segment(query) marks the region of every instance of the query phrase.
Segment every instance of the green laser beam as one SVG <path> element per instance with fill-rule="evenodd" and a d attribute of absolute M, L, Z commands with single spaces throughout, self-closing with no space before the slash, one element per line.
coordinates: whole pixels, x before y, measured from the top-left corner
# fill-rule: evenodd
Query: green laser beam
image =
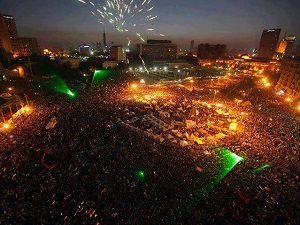
<path fill-rule="evenodd" d="M 75 93 L 73 93 L 67 85 L 66 83 L 61 77 L 57 76 L 56 77 L 52 79 L 52 83 L 49 86 L 50 89 L 54 91 L 68 95 L 70 97 L 75 97 Z"/>
<path fill-rule="evenodd" d="M 269 167 L 271 167 L 267 164 L 263 166 L 255 169 L 253 170 L 248 171 L 245 175 L 247 175 L 251 173 L 257 174 L 261 172 L 263 170 Z"/>
<path fill-rule="evenodd" d="M 225 148 L 221 147 L 220 147 L 216 150 L 216 154 L 218 157 L 218 161 L 211 167 L 213 168 L 208 168 L 208 169 L 203 176 L 206 183 L 202 189 L 200 189 L 196 195 L 195 203 L 199 203 L 203 198 L 207 196 L 210 191 L 232 170 L 243 158 L 237 155 Z"/>
<path fill-rule="evenodd" d="M 95 70 L 94 75 L 92 81 L 92 85 L 98 84 L 104 80 L 110 77 L 114 74 L 114 72 L 110 70 Z"/>

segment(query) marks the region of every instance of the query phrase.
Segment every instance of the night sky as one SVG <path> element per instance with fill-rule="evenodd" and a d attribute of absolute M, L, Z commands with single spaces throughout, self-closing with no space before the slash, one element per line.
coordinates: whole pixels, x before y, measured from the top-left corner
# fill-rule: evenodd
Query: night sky
<path fill-rule="evenodd" d="M 165 34 L 164 39 L 170 39 L 183 48 L 188 48 L 190 41 L 194 39 L 196 45 L 200 43 L 223 43 L 232 48 L 244 48 L 250 49 L 258 46 L 261 34 L 263 29 L 274 28 L 282 28 L 281 37 L 287 28 L 287 35 L 295 35 L 298 39 L 296 44 L 300 43 L 300 0 L 152 0 L 154 6 L 153 15 L 158 15 L 157 19 L 149 22 L 149 27 L 155 28 L 156 32 Z M 102 41 L 102 36 L 103 26 L 97 22 L 97 18 L 90 13 L 90 8 L 85 5 L 74 0 L 21 0 L 17 1 L 7 0 L 0 0 L 0 12 L 14 15 L 20 36 L 32 36 L 38 38 L 39 45 L 64 46 L 64 47 L 77 46 L 84 43 L 94 46 L 97 41 Z M 131 33 L 119 33 L 110 25 L 106 25 L 108 43 L 123 44 L 127 42 L 126 38 L 129 37 L 135 43 L 141 42 L 132 31 Z M 147 35 L 143 28 L 135 28 L 145 39 Z M 149 38 L 161 38 L 148 33 Z M 100 2 L 105 0 L 93 0 L 93 2 Z"/>

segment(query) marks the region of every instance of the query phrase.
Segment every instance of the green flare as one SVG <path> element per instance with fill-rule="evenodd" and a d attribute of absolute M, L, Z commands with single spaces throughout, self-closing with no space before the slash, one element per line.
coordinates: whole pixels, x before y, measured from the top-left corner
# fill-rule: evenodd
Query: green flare
<path fill-rule="evenodd" d="M 135 175 L 136 179 L 140 181 L 144 181 L 145 179 L 145 172 L 141 170 L 137 170 L 136 172 L 135 170 Z"/>

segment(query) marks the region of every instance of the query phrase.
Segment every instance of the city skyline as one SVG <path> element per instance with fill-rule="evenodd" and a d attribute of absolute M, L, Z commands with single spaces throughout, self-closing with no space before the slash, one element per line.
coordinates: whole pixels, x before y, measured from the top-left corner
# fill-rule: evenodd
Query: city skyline
<path fill-rule="evenodd" d="M 226 3 L 222 1 L 217 1 L 210 3 L 192 0 L 186 2 L 174 1 L 171 3 L 165 0 L 151 2 L 155 5 L 153 14 L 158 15 L 157 19 L 149 22 L 149 27 L 155 28 L 157 33 L 163 33 L 165 37 L 154 36 L 141 31 L 141 35 L 146 38 L 147 36 L 152 39 L 169 39 L 178 44 L 182 48 L 189 49 L 190 42 L 193 38 L 196 46 L 201 43 L 222 44 L 227 44 L 228 48 L 247 49 L 258 48 L 262 30 L 267 29 L 282 28 L 281 37 L 286 29 L 288 35 L 295 35 L 297 39 L 300 35 L 297 29 L 300 25 L 299 14 L 299 3 L 293 0 L 285 1 L 259 2 L 258 0 L 250 3 L 236 0 Z M 25 1 L 13 3 L 7 0 L 2 0 L 0 3 L 1 13 L 11 14 L 15 17 L 19 32 L 23 36 L 28 36 L 37 37 L 40 45 L 62 46 L 64 47 L 75 46 L 85 43 L 94 46 L 98 41 L 102 42 L 102 33 L 104 28 L 106 29 L 108 44 L 114 43 L 119 44 L 127 44 L 127 38 L 131 38 L 133 44 L 141 42 L 133 32 L 125 33 L 119 33 L 110 25 L 102 25 L 97 22 L 97 18 L 91 14 L 88 8 L 74 0 L 70 0 L 54 1 L 46 0 L 42 2 L 25 0 Z M 300 42 L 296 39 L 295 47 Z M 39 9 L 32 13 L 35 8 Z"/>

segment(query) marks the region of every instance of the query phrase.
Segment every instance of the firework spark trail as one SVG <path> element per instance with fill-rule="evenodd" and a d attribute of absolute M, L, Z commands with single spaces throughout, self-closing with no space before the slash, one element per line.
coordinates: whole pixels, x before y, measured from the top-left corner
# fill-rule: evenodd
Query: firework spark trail
<path fill-rule="evenodd" d="M 91 1 L 77 0 L 77 1 L 90 6 L 94 8 L 91 12 L 94 16 L 98 17 L 98 23 L 103 24 L 108 23 L 115 27 L 119 32 L 127 32 L 130 30 L 129 27 L 133 27 L 144 26 L 147 21 L 151 21 L 157 18 L 157 16 L 151 14 L 154 7 L 152 4 L 152 0 L 99 0 L 100 3 L 94 3 L 97 1 Z M 148 33 L 154 31 L 154 29 L 149 27 L 145 29 Z M 146 41 L 137 33 L 135 34 L 144 42 Z M 158 35 L 157 33 L 153 35 Z"/>
<path fill-rule="evenodd" d="M 96 5 L 93 1 L 88 1 L 91 6 L 96 8 L 96 10 L 100 15 L 100 19 L 104 24 L 104 20 L 108 21 L 113 24 L 116 28 L 120 28 L 118 29 L 122 31 L 125 24 L 131 25 L 137 24 L 130 20 L 135 17 L 142 16 L 145 18 L 136 18 L 143 21 L 143 19 L 150 20 L 157 18 L 157 16 L 151 16 L 150 14 L 150 18 L 148 14 L 154 9 L 154 6 L 148 6 L 153 1 L 151 0 L 136 1 L 132 0 L 128 1 L 122 0 L 105 0 L 104 3 Z M 85 0 L 76 0 L 84 4 L 88 4 Z"/>
<path fill-rule="evenodd" d="M 76 0 L 84 4 L 87 4 L 85 1 L 81 0 Z"/>
<path fill-rule="evenodd" d="M 141 60 L 145 70 L 149 75 L 149 72 L 147 68 L 146 69 L 146 65 L 141 55 L 139 55 L 139 57 Z"/>

